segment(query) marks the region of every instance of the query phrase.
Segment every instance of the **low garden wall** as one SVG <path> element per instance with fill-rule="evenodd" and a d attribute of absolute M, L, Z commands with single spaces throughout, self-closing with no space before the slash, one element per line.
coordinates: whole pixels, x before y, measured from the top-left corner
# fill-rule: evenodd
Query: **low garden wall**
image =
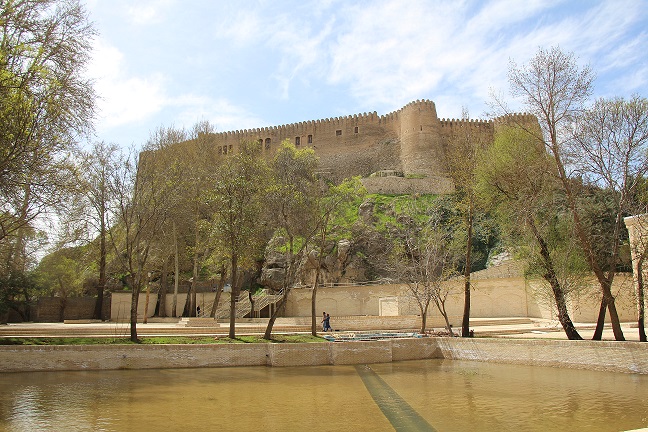
<path fill-rule="evenodd" d="M 374 341 L 285 344 L 269 344 L 155 345 L 35 346 L 0 346 L 0 372 L 64 371 L 77 370 L 142 369 L 253 366 L 302 366 L 382 363 L 396 361 L 441 358 L 609 371 L 629 373 L 648 374 L 648 344 L 635 342 L 610 342 L 458 338 L 414 338 Z"/>

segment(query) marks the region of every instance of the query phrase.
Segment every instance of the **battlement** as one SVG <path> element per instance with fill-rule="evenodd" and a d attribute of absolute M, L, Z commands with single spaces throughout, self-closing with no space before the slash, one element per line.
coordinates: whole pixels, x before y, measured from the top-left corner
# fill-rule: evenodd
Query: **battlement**
<path fill-rule="evenodd" d="M 494 122 L 490 120 L 472 119 L 444 119 L 439 120 L 441 127 L 446 127 L 465 126 L 474 127 L 491 126 Z"/>
<path fill-rule="evenodd" d="M 510 113 L 512 114 L 507 114 L 503 116 L 497 117 L 492 121 L 497 124 L 520 124 L 537 123 L 537 119 L 535 115 L 527 113 Z"/>

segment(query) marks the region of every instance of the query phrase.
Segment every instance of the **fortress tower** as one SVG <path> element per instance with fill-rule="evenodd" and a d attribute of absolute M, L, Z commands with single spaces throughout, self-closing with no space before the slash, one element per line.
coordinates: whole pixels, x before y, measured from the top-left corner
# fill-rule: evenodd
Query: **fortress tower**
<path fill-rule="evenodd" d="M 445 172 L 445 157 L 439 131 L 439 120 L 437 116 L 435 104 L 431 101 L 416 101 L 407 105 L 400 110 L 400 157 L 404 174 L 416 176 L 443 176 Z"/>

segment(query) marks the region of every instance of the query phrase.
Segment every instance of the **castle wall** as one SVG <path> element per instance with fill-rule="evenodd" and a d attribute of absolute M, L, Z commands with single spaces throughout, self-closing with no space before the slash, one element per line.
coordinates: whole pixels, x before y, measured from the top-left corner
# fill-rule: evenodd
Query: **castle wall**
<path fill-rule="evenodd" d="M 380 116 L 375 112 L 308 121 L 284 125 L 218 133 L 211 135 L 212 147 L 215 154 L 223 156 L 238 151 L 242 142 L 257 142 L 266 156 L 271 157 L 282 142 L 287 139 L 299 148 L 306 147 L 312 148 L 320 159 L 320 171 L 326 177 L 337 182 L 352 176 L 368 177 L 372 173 L 383 170 L 392 170 L 405 173 L 405 177 L 394 180 L 369 180 L 365 185 L 370 192 L 395 193 L 451 193 L 454 188 L 447 169 L 446 150 L 457 143 L 461 139 L 492 141 L 497 127 L 515 121 L 533 122 L 537 125 L 536 117 L 525 115 L 516 115 L 499 118 L 493 121 L 473 120 L 438 119 L 434 102 L 427 100 L 417 100 L 392 113 Z"/>

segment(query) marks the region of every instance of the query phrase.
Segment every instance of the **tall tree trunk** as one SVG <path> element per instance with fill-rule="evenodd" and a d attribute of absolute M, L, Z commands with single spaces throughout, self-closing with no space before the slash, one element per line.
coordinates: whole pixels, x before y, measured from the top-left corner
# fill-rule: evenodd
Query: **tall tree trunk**
<path fill-rule="evenodd" d="M 327 228 L 329 220 L 329 216 L 326 216 L 320 232 L 319 247 L 320 248 L 317 263 L 315 277 L 311 299 L 311 334 L 316 337 L 317 333 L 317 321 L 318 317 L 316 309 L 316 299 L 318 282 L 321 274 L 322 262 L 327 233 Z"/>
<path fill-rule="evenodd" d="M 137 283 L 137 287 L 133 286 L 133 289 L 131 301 L 130 322 L 130 340 L 136 343 L 138 342 L 137 331 L 137 313 L 140 289 L 139 288 L 139 283 Z"/>
<path fill-rule="evenodd" d="M 647 337 L 645 329 L 645 301 L 643 277 L 643 264 L 645 256 L 645 252 L 642 252 L 636 262 L 636 268 L 635 272 L 636 276 L 636 286 L 637 308 L 639 338 L 640 342 L 647 342 Z"/>
<path fill-rule="evenodd" d="M 148 311 L 150 299 L 150 273 L 147 277 L 146 293 L 145 302 L 144 315 L 143 320 L 143 324 L 147 324 L 148 322 Z"/>
<path fill-rule="evenodd" d="M 216 291 L 213 303 L 211 308 L 210 315 L 211 318 L 216 318 L 216 313 L 220 300 L 221 295 L 223 291 L 224 286 L 227 279 L 227 271 L 225 266 L 223 265 L 220 272 L 221 276 Z"/>
<path fill-rule="evenodd" d="M 198 261 L 197 252 L 194 255 L 192 275 L 192 279 L 190 287 L 187 293 L 185 304 L 182 315 L 185 317 L 196 317 L 196 293 L 198 274 Z"/>
<path fill-rule="evenodd" d="M 199 255 L 198 252 L 198 232 L 196 229 L 194 253 L 193 258 L 192 280 L 189 291 L 187 293 L 185 304 L 182 315 L 185 317 L 196 317 L 196 290 L 198 278 Z"/>
<path fill-rule="evenodd" d="M 284 291 L 281 299 L 278 305 L 274 309 L 271 314 L 269 321 L 264 334 L 264 339 L 271 340 L 272 334 L 272 330 L 277 317 L 281 314 L 287 302 L 288 297 L 290 290 L 288 287 L 284 287 Z"/>
<path fill-rule="evenodd" d="M 467 227 L 467 234 L 464 276 L 464 304 L 462 324 L 462 337 L 470 337 L 470 318 L 471 296 L 471 265 L 472 239 L 474 212 L 473 198 L 471 197 L 470 199 L 467 220 L 466 219 Z"/>
<path fill-rule="evenodd" d="M 547 245 L 544 239 L 539 232 L 532 217 L 528 217 L 527 221 L 540 248 L 540 252 L 543 262 L 544 272 L 543 277 L 550 285 L 552 290 L 555 303 L 557 308 L 559 321 L 569 340 L 581 340 L 582 338 L 576 329 L 569 315 L 564 292 L 557 277 L 551 256 Z"/>
<path fill-rule="evenodd" d="M 419 308 L 421 313 L 421 325 L 420 332 L 421 334 L 425 334 L 427 325 L 427 305 L 425 308 L 423 304 L 419 304 Z"/>
<path fill-rule="evenodd" d="M 230 300 L 229 339 L 235 339 L 236 335 L 235 329 L 236 319 L 236 306 L 238 295 L 238 257 L 234 254 L 231 259 L 232 279 L 231 287 Z"/>
<path fill-rule="evenodd" d="M 101 219 L 100 224 L 100 249 L 99 272 L 99 279 L 97 289 L 97 297 L 95 305 L 94 316 L 95 319 L 103 320 L 103 309 L 104 291 L 106 283 L 106 257 L 107 253 L 106 240 L 106 235 L 105 212 L 102 205 L 102 210 L 100 216 Z"/>
<path fill-rule="evenodd" d="M 160 286 L 154 316 L 162 317 L 166 317 L 166 296 L 168 288 L 168 257 L 164 258 L 162 265 L 160 281 Z"/>
<path fill-rule="evenodd" d="M 26 270 L 25 249 L 25 241 L 27 222 L 29 215 L 29 204 L 31 197 L 31 188 L 29 184 L 24 185 L 24 191 L 25 195 L 22 203 L 18 219 L 22 222 L 20 227 L 15 232 L 15 240 L 14 245 L 10 252 L 7 255 L 7 264 L 10 271 L 17 272 L 23 272 Z"/>
<path fill-rule="evenodd" d="M 317 288 L 320 271 L 319 266 L 317 267 L 315 275 L 315 279 L 313 283 L 311 299 L 311 333 L 313 336 L 317 336 L 317 327 L 318 329 L 317 317 L 318 317 L 316 309 L 316 304 Z"/>
<path fill-rule="evenodd" d="M 605 307 L 607 307 L 614 336 L 616 341 L 624 341 L 625 339 L 621 328 L 617 310 L 616 308 L 615 299 L 611 291 L 611 281 L 607 278 L 603 276 L 599 281 L 603 292 L 603 297 L 593 339 L 596 340 L 601 340 L 605 319 Z"/>
<path fill-rule="evenodd" d="M 177 317 L 177 302 L 179 283 L 179 260 L 178 243 L 175 220 L 172 224 L 173 227 L 174 247 L 174 292 L 172 304 L 172 317 Z"/>
<path fill-rule="evenodd" d="M 602 296 L 599 309 L 599 313 L 598 313 L 596 326 L 593 335 L 592 340 L 601 340 L 604 328 L 606 312 L 607 310 L 607 302 L 605 296 Z"/>

